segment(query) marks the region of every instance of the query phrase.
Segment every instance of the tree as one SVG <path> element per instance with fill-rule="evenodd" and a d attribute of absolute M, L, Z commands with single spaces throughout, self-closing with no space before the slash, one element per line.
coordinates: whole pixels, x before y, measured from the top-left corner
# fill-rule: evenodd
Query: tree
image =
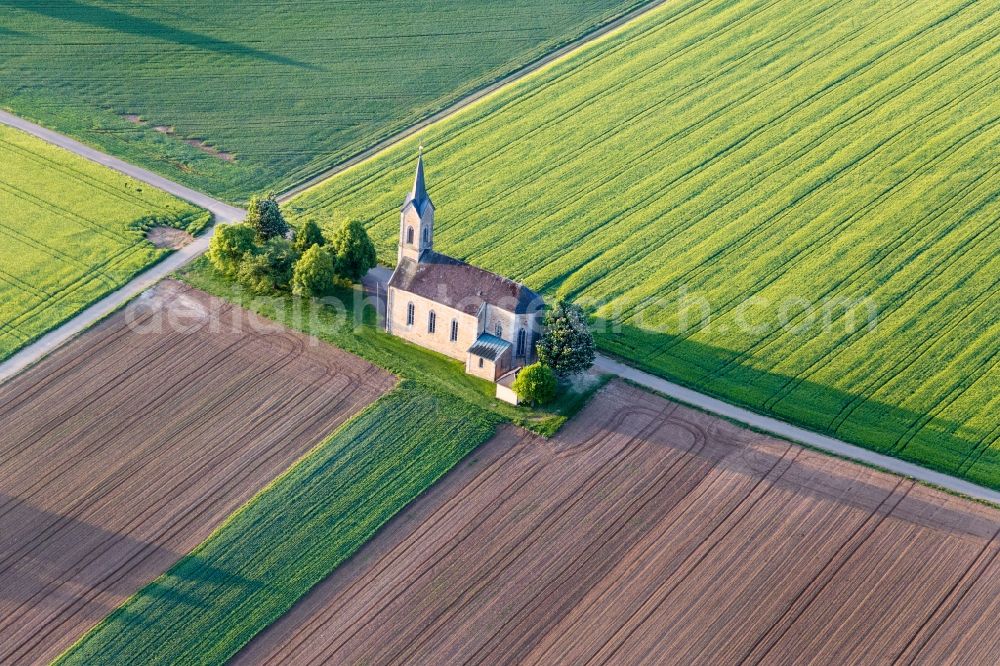
<path fill-rule="evenodd" d="M 312 297 L 320 297 L 331 293 L 336 275 L 334 267 L 334 256 L 328 248 L 313 244 L 301 257 L 295 264 L 291 283 L 293 293 L 301 296 Z"/>
<path fill-rule="evenodd" d="M 546 314 L 544 321 L 545 331 L 537 345 L 538 358 L 543 364 L 548 365 L 560 378 L 584 372 L 589 369 L 595 358 L 594 341 L 581 308 L 576 305 L 559 300 Z"/>
<path fill-rule="evenodd" d="M 351 282 L 357 282 L 372 268 L 376 265 L 376 251 L 363 225 L 357 221 L 345 221 L 340 226 L 330 241 L 329 246 L 335 257 L 335 268 L 337 275 Z"/>
<path fill-rule="evenodd" d="M 293 274 L 294 266 L 300 255 L 295 249 L 292 243 L 284 238 L 273 238 L 265 243 L 261 253 L 265 258 L 276 289 L 289 290 Z"/>
<path fill-rule="evenodd" d="M 236 276 L 238 281 L 256 293 L 262 294 L 289 289 L 295 263 L 298 256 L 290 242 L 282 238 L 271 238 L 255 253 L 245 255 L 241 262 Z"/>
<path fill-rule="evenodd" d="M 278 203 L 273 193 L 269 193 L 262 197 L 256 195 L 251 198 L 247 208 L 247 215 L 245 221 L 256 233 L 258 240 L 264 241 L 277 237 L 283 237 L 289 232 L 289 227 L 282 214 Z"/>
<path fill-rule="evenodd" d="M 276 287 L 266 258 L 261 255 L 251 254 L 245 256 L 240 263 L 235 276 L 238 282 L 256 294 L 266 294 L 274 291 Z"/>
<path fill-rule="evenodd" d="M 314 245 L 318 245 L 322 246 L 326 244 L 326 240 L 316 222 L 312 220 L 308 220 L 295 236 L 295 248 L 300 254 L 304 252 Z"/>
<path fill-rule="evenodd" d="M 555 398 L 557 381 L 554 372 L 546 365 L 538 362 L 522 369 L 517 375 L 513 383 L 512 387 L 521 402 L 525 402 L 533 406 L 549 403 Z"/>
<path fill-rule="evenodd" d="M 210 261 L 217 270 L 228 277 L 235 277 L 245 256 L 254 254 L 256 250 L 254 229 L 245 224 L 232 224 L 230 225 L 220 225 L 212 236 L 207 254 Z"/>

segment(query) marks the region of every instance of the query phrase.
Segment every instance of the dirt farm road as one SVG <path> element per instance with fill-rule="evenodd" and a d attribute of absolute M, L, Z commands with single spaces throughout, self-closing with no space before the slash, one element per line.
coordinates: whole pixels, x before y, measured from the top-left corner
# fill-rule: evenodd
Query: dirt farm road
<path fill-rule="evenodd" d="M 876 467 L 976 499 L 1000 505 L 1000 492 L 901 460 L 885 456 L 809 430 L 726 403 L 711 396 L 684 387 L 599 355 L 595 365 L 600 371 L 622 377 L 666 396 L 700 409 L 792 441 Z M 41 359 L 206 251 L 213 231 L 213 226 L 190 244 L 172 254 L 58 327 L 24 348 L 0 364 L 0 385 Z M 170 193 L 213 212 L 217 222 L 228 223 L 244 219 L 245 211 L 124 161 L 102 153 L 68 137 L 0 110 L 0 123 L 14 127 Z M 366 286 L 378 285 L 383 290 L 388 268 L 376 267 Z M 296 188 L 278 198 L 284 200 L 301 189 Z M 342 170 L 364 157 L 360 156 L 337 169 Z M 520 71 L 508 78 L 508 82 L 524 74 Z M 456 111 L 464 104 L 460 101 L 451 111 Z M 409 135 L 405 132 L 396 136 L 397 140 Z"/>
<path fill-rule="evenodd" d="M 245 214 L 244 210 L 219 201 L 205 194 L 187 187 L 147 170 L 101 152 L 69 137 L 26 120 L 0 109 L 0 123 L 10 126 L 37 137 L 51 144 L 58 146 L 94 162 L 101 164 L 133 178 L 158 188 L 212 212 L 217 221 L 230 222 L 242 218 Z"/>

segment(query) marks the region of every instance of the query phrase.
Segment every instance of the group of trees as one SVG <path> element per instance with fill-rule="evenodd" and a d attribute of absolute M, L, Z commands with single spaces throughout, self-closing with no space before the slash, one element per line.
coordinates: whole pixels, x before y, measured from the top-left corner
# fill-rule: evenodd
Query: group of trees
<path fill-rule="evenodd" d="M 249 202 L 247 217 L 243 223 L 221 226 L 212 238 L 207 256 L 217 270 L 257 293 L 289 290 L 301 296 L 320 297 L 331 293 L 337 282 L 357 282 L 376 264 L 375 249 L 362 224 L 356 221 L 344 221 L 328 240 L 314 221 L 307 221 L 290 240 L 291 231 L 274 196 L 270 194 L 262 197 L 253 197 Z"/>
<path fill-rule="evenodd" d="M 533 405 L 549 403 L 555 398 L 559 381 L 587 371 L 593 363 L 596 355 L 593 337 L 582 309 L 578 306 L 564 301 L 558 301 L 546 314 L 543 322 L 544 332 L 537 345 L 538 362 L 524 368 L 516 377 L 512 388 L 522 401 Z"/>

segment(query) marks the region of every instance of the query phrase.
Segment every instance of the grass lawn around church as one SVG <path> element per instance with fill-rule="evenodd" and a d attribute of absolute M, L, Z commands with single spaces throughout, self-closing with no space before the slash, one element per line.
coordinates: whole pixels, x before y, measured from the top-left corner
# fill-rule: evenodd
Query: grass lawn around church
<path fill-rule="evenodd" d="M 363 305 L 364 297 L 361 289 L 338 289 L 333 296 L 336 307 L 286 294 L 257 296 L 217 272 L 206 257 L 202 257 L 180 271 L 178 278 L 197 288 L 230 301 L 290 328 L 296 329 L 355 354 L 400 377 L 414 379 L 545 436 L 553 435 L 565 421 L 579 410 L 592 394 L 605 383 L 606 378 L 590 376 L 562 389 L 555 403 L 542 408 L 517 407 L 495 399 L 496 385 L 466 373 L 462 362 L 413 344 L 387 333 L 377 324 L 375 309 L 370 305 Z"/>

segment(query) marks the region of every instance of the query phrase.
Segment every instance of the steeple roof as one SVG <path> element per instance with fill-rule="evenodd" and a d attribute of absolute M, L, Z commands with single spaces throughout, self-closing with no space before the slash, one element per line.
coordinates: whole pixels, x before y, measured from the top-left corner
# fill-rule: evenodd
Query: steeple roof
<path fill-rule="evenodd" d="M 408 204 L 412 202 L 419 215 L 423 215 L 427 205 L 434 207 L 426 190 L 423 162 L 421 146 L 418 156 L 415 178 L 413 187 L 404 201 L 402 208 L 405 208 Z"/>

